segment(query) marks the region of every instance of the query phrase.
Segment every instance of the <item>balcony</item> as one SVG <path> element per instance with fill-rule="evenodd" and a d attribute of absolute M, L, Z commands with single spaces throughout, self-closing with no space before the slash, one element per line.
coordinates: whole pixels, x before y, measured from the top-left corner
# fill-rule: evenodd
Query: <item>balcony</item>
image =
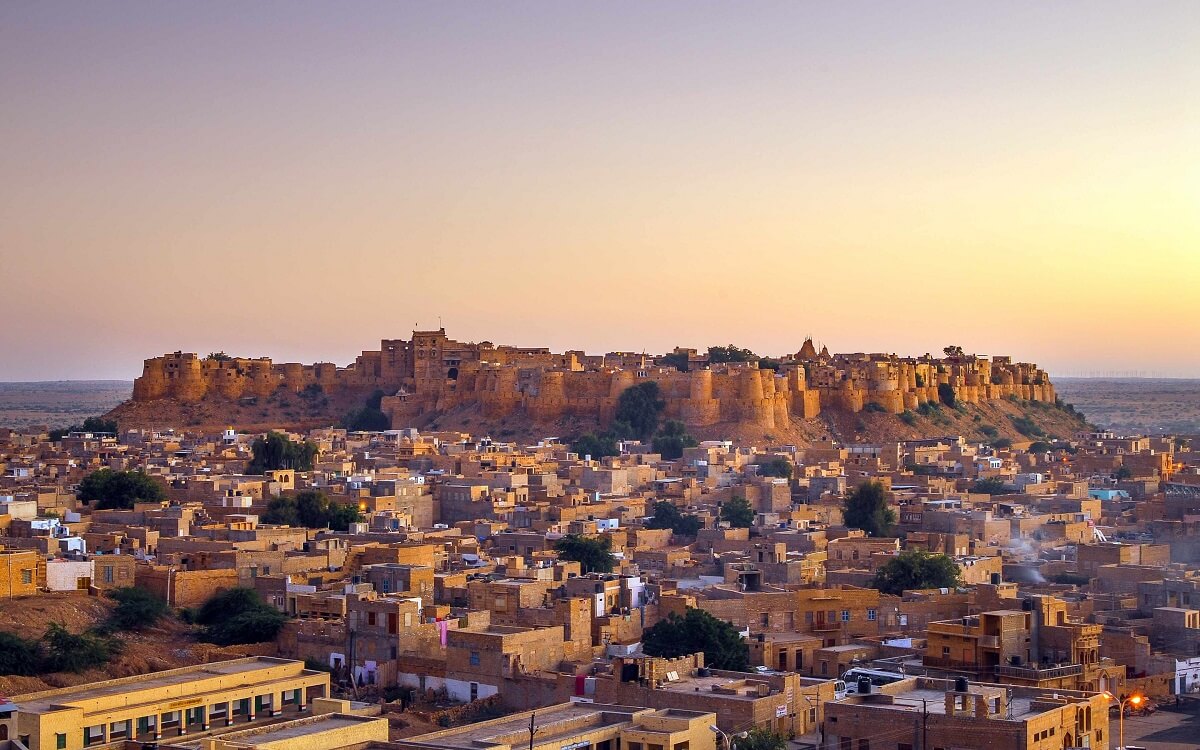
<path fill-rule="evenodd" d="M 1054 680 L 1081 675 L 1083 671 L 1083 666 L 1078 663 L 1052 667 L 1018 666 L 1010 666 L 1004 665 L 996 667 L 996 677 L 1008 677 L 1016 679 L 1032 681 L 1043 681 Z"/>

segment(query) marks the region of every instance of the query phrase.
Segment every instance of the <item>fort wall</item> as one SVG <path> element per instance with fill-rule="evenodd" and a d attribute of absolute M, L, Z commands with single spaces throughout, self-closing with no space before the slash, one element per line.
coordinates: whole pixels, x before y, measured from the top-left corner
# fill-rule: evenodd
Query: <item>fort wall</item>
<path fill-rule="evenodd" d="M 612 422 L 621 393 L 640 382 L 655 381 L 665 404 L 665 416 L 695 426 L 743 422 L 766 428 L 787 427 L 793 419 L 816 418 L 823 407 L 858 412 L 868 408 L 896 414 L 941 400 L 948 386 L 957 401 L 974 404 L 1006 398 L 1053 402 L 1056 393 L 1045 372 L 1030 363 L 1013 363 L 1008 357 L 906 358 L 882 354 L 818 354 L 809 341 L 796 355 L 782 358 L 777 370 L 762 368 L 755 362 L 716 364 L 687 372 L 654 364 L 654 357 L 620 352 L 593 358 L 576 351 L 558 355 L 548 350 L 455 342 L 439 331 L 415 331 L 411 340 L 382 340 L 378 351 L 364 351 L 351 365 L 275 363 L 266 358 L 200 357 L 193 353 L 176 352 L 144 361 L 143 373 L 134 383 L 133 401 L 172 399 L 189 404 L 211 398 L 231 400 L 269 396 L 279 389 L 298 392 L 316 388 L 329 394 L 344 389 L 379 389 L 385 392 L 381 407 L 397 425 L 463 405 L 477 405 L 490 420 L 520 413 L 540 422 L 571 416 Z"/>

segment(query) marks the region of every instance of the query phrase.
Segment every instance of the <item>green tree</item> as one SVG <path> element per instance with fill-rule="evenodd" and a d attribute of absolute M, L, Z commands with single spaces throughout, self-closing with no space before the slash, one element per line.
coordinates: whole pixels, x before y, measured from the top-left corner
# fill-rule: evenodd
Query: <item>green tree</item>
<path fill-rule="evenodd" d="M 951 408 L 956 406 L 956 398 L 954 389 L 949 383 L 940 383 L 938 386 L 938 393 L 940 402 Z"/>
<path fill-rule="evenodd" d="M 972 484 L 971 493 L 994 495 L 1004 495 L 1012 493 L 1003 480 L 997 477 L 988 477 L 990 478 L 978 479 Z"/>
<path fill-rule="evenodd" d="M 117 605 L 109 617 L 110 626 L 118 630 L 137 630 L 152 626 L 169 613 L 169 607 L 164 600 L 145 589 L 133 586 L 114 589 L 107 594 L 116 601 Z"/>
<path fill-rule="evenodd" d="M 784 735 L 763 727 L 753 727 L 743 735 L 733 737 L 733 750 L 786 750 L 788 746 L 788 739 Z"/>
<path fill-rule="evenodd" d="M 896 522 L 896 515 L 888 505 L 885 488 L 880 482 L 870 481 L 862 484 L 846 498 L 843 508 L 843 518 L 846 526 L 863 530 L 870 536 L 878 537 L 888 535 Z"/>
<path fill-rule="evenodd" d="M 5 631 L 0 631 L 0 675 L 13 675 L 30 676 L 35 675 L 42 671 L 43 648 L 40 642 L 24 639 L 13 633 Z"/>
<path fill-rule="evenodd" d="M 584 573 L 596 572 L 603 573 L 609 573 L 614 569 L 616 561 L 611 552 L 612 546 L 611 539 L 606 535 L 595 538 L 591 538 L 573 534 L 568 534 L 557 541 L 554 548 L 561 559 L 579 562 Z"/>
<path fill-rule="evenodd" d="M 72 634 L 61 623 L 52 623 L 43 637 L 46 649 L 44 669 L 53 672 L 81 672 L 104 665 L 121 651 L 120 641 L 93 633 L 87 632 Z"/>
<path fill-rule="evenodd" d="M 945 355 L 948 359 L 962 359 L 965 355 L 962 346 L 952 345 L 944 348 L 943 351 Z"/>
<path fill-rule="evenodd" d="M 285 435 L 272 431 L 265 436 L 257 438 L 252 444 L 252 459 L 246 470 L 248 474 L 263 474 L 267 471 L 282 469 L 293 469 L 299 471 L 311 471 L 317 452 L 316 444 L 306 441 L 301 443 L 293 442 Z"/>
<path fill-rule="evenodd" d="M 231 361 L 233 357 L 231 357 L 223 351 L 219 351 L 217 352 L 212 352 L 207 355 L 205 359 L 211 361 Z"/>
<path fill-rule="evenodd" d="M 615 422 L 621 424 L 628 434 L 616 433 L 618 437 L 629 437 L 645 440 L 650 438 L 656 431 L 660 415 L 665 407 L 665 401 L 661 398 L 658 384 L 653 381 L 647 381 L 626 389 L 620 394 L 615 415 Z"/>
<path fill-rule="evenodd" d="M 1027 450 L 1030 453 L 1042 453 L 1052 451 L 1053 447 L 1049 442 L 1038 440 L 1030 444 Z"/>
<path fill-rule="evenodd" d="M 694 537 L 703 526 L 701 519 L 693 515 L 681 513 L 677 507 L 668 501 L 657 501 L 654 507 L 654 517 L 645 525 L 651 529 L 671 529 L 675 535 Z"/>
<path fill-rule="evenodd" d="M 348 531 L 349 524 L 361 521 L 362 515 L 356 506 L 331 501 L 324 492 L 317 490 L 304 490 L 293 496 L 281 496 L 271 500 L 261 519 L 263 523 L 322 529 L 328 528 L 335 531 Z"/>
<path fill-rule="evenodd" d="M 677 351 L 663 356 L 659 358 L 659 364 L 668 367 L 673 367 L 681 372 L 688 372 L 689 357 L 687 352 L 681 351 Z"/>
<path fill-rule="evenodd" d="M 159 502 L 167 498 L 163 483 L 140 471 L 123 471 L 115 472 L 107 467 L 91 473 L 81 481 L 77 494 L 78 499 L 85 503 L 96 502 L 96 509 L 132 509 L 136 502 Z"/>
<path fill-rule="evenodd" d="M 784 457 L 776 456 L 757 464 L 758 468 L 758 475 L 765 477 L 773 477 L 791 479 L 793 472 L 793 463 Z"/>
<path fill-rule="evenodd" d="M 761 357 L 748 349 L 740 348 L 732 344 L 725 346 L 712 346 L 708 348 L 709 362 L 713 364 L 726 363 L 757 362 L 761 360 Z"/>
<path fill-rule="evenodd" d="M 266 642 L 275 638 L 286 620 L 284 614 L 263 601 L 256 591 L 246 588 L 233 588 L 218 593 L 203 604 L 195 616 L 195 622 L 203 626 L 203 635 L 206 640 L 222 645 Z"/>
<path fill-rule="evenodd" d="M 594 459 L 600 459 L 604 457 L 621 455 L 616 439 L 611 433 L 585 433 L 574 440 L 571 444 L 571 450 L 581 456 L 589 455 Z"/>
<path fill-rule="evenodd" d="M 380 389 L 376 389 L 367 399 L 363 407 L 349 412 L 343 419 L 342 425 L 349 431 L 360 431 L 377 432 L 390 429 L 390 419 L 381 409 L 382 400 L 386 393 Z"/>
<path fill-rule="evenodd" d="M 722 670 L 745 671 L 749 668 L 749 650 L 738 629 L 728 622 L 718 619 L 702 609 L 688 608 L 684 616 L 672 613 L 644 632 L 642 640 L 643 651 L 650 656 L 674 658 L 698 652 L 704 652 L 706 666 Z"/>
<path fill-rule="evenodd" d="M 1133 471 L 1125 466 L 1121 466 L 1111 475 L 1118 480 L 1125 480 L 1133 477 Z"/>
<path fill-rule="evenodd" d="M 673 460 L 681 458 L 685 448 L 694 447 L 698 444 L 694 437 L 687 432 L 685 426 L 682 422 L 674 420 L 668 420 L 652 441 L 652 447 L 655 452 L 661 454 L 664 459 Z"/>
<path fill-rule="evenodd" d="M 721 505 L 720 512 L 720 519 L 729 523 L 732 528 L 749 528 L 753 526 L 754 512 L 749 502 L 744 497 L 736 496 Z"/>
<path fill-rule="evenodd" d="M 899 596 L 907 590 L 956 587 L 960 582 L 960 574 L 959 567 L 952 558 L 942 554 L 933 554 L 917 550 L 909 550 L 900 553 L 877 570 L 872 586 L 887 595 Z"/>

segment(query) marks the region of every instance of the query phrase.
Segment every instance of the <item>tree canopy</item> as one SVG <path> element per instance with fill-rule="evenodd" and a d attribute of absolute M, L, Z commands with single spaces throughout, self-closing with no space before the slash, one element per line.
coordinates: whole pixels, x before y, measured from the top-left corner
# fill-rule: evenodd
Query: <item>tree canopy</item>
<path fill-rule="evenodd" d="M 205 602 L 195 616 L 195 621 L 204 627 L 203 635 L 206 640 L 221 645 L 256 643 L 274 640 L 286 620 L 285 615 L 263 601 L 257 592 L 252 589 L 238 587 L 222 591 Z"/>
<path fill-rule="evenodd" d="M 642 440 L 649 439 L 657 429 L 660 415 L 665 407 L 665 401 L 661 398 L 658 384 L 653 381 L 647 381 L 625 389 L 619 397 L 616 411 L 614 428 L 619 424 L 623 430 L 628 430 L 628 434 L 623 434 L 614 429 L 618 437 L 632 437 Z"/>
<path fill-rule="evenodd" d="M 940 402 L 945 405 L 952 408 L 956 406 L 956 396 L 953 386 L 947 383 L 940 383 L 938 386 L 938 393 Z"/>
<path fill-rule="evenodd" d="M 603 573 L 609 573 L 614 569 L 616 561 L 611 552 L 612 546 L 611 539 L 606 535 L 594 538 L 573 534 L 569 534 L 557 541 L 554 548 L 561 559 L 579 562 L 584 573 L 596 572 Z"/>
<path fill-rule="evenodd" d="M 608 456 L 615 456 L 620 455 L 616 437 L 610 433 L 585 433 L 576 438 L 571 444 L 571 450 L 581 456 L 589 455 L 594 459 L 599 459 Z"/>
<path fill-rule="evenodd" d="M 138 630 L 152 626 L 169 613 L 169 607 L 165 601 L 146 589 L 132 586 L 113 589 L 107 595 L 116 601 L 117 605 L 109 617 L 109 623 L 112 628 L 119 630 Z"/>
<path fill-rule="evenodd" d="M 878 569 L 872 586 L 883 593 L 897 596 L 908 590 L 950 587 L 958 586 L 960 579 L 959 567 L 952 558 L 942 554 L 934 554 L 917 550 L 908 550 L 901 553 Z"/>
<path fill-rule="evenodd" d="M 140 471 L 115 471 L 105 468 L 91 473 L 81 481 L 77 494 L 78 499 L 85 503 L 96 502 L 96 509 L 133 509 L 135 502 L 158 502 L 167 498 L 164 486 L 161 482 Z"/>
<path fill-rule="evenodd" d="M 118 424 L 116 420 L 93 416 L 86 418 L 82 424 L 74 424 L 66 428 L 51 430 L 48 437 L 52 441 L 58 441 L 71 432 L 84 432 L 118 434 Z"/>
<path fill-rule="evenodd" d="M 362 520 L 362 514 L 356 506 L 331 501 L 324 492 L 317 490 L 304 490 L 293 496 L 282 496 L 271 500 L 261 519 L 263 523 L 285 525 L 318 529 L 328 528 L 335 531 L 347 531 L 350 523 L 354 523 Z"/>
<path fill-rule="evenodd" d="M 972 485 L 971 492 L 979 494 L 998 495 L 1004 495 L 1012 493 L 1003 480 L 997 477 L 990 477 L 976 480 Z"/>
<path fill-rule="evenodd" d="M 740 496 L 736 496 L 721 505 L 720 518 L 729 523 L 732 528 L 749 528 L 753 526 L 754 514 L 753 508 L 745 498 Z"/>
<path fill-rule="evenodd" d="M 733 740 L 733 750 L 785 750 L 788 746 L 788 737 L 764 727 L 753 727 L 743 735 L 736 736 Z"/>
<path fill-rule="evenodd" d="M 688 608 L 685 615 L 681 617 L 673 612 L 644 632 L 642 640 L 643 651 L 650 656 L 674 658 L 698 652 L 704 652 L 706 665 L 718 669 L 738 671 L 746 671 L 749 667 L 749 650 L 738 629 L 728 622 L 718 619 L 702 609 Z"/>
<path fill-rule="evenodd" d="M 843 507 L 843 518 L 846 526 L 863 530 L 870 536 L 886 536 L 896 523 L 896 513 L 888 506 L 885 488 L 880 482 L 870 481 L 861 485 L 846 498 Z"/>
<path fill-rule="evenodd" d="M 793 466 L 792 462 L 781 456 L 776 456 L 757 463 L 758 475 L 765 477 L 773 477 L 790 479 L 793 474 Z"/>
<path fill-rule="evenodd" d="M 681 458 L 685 448 L 694 447 L 698 444 L 695 438 L 687 432 L 685 425 L 680 421 L 668 420 L 652 441 L 652 447 L 655 452 L 661 454 L 664 459 L 673 460 Z"/>
<path fill-rule="evenodd" d="M 360 431 L 377 432 L 390 429 L 390 419 L 381 409 L 382 398 L 386 395 L 384 391 L 377 388 L 368 398 L 363 407 L 351 411 L 343 419 L 343 426 L 349 431 Z"/>
<path fill-rule="evenodd" d="M 668 501 L 659 501 L 655 503 L 653 518 L 646 524 L 647 528 L 656 529 L 671 529 L 674 534 L 682 536 L 694 537 L 703 526 L 703 522 L 697 516 L 681 513 L 677 507 Z"/>
<path fill-rule="evenodd" d="M 0 675 L 19 675 L 28 676 L 35 675 L 40 671 L 43 654 L 41 642 L 26 639 L 8 631 L 0 631 Z"/>
<path fill-rule="evenodd" d="M 709 360 L 710 364 L 728 363 L 733 362 L 737 363 L 744 362 L 759 362 L 762 358 L 749 349 L 740 348 L 732 344 L 724 346 L 710 346 L 708 349 Z"/>
<path fill-rule="evenodd" d="M 60 672 L 80 672 L 106 664 L 112 657 L 120 653 L 122 645 L 119 641 L 91 632 L 71 633 L 61 623 L 52 623 L 43 637 L 45 653 L 41 671 Z"/>
<path fill-rule="evenodd" d="M 281 433 L 271 431 L 264 437 L 256 438 L 252 444 L 253 457 L 246 470 L 248 474 L 263 474 L 267 471 L 282 469 L 293 469 L 299 471 L 311 471 L 317 451 L 316 445 L 310 442 L 294 442 Z"/>

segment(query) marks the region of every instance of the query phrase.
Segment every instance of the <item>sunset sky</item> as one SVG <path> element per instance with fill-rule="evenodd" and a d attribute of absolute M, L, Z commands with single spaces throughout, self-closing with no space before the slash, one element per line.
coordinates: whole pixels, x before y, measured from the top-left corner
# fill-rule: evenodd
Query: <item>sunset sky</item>
<path fill-rule="evenodd" d="M 935 352 L 947 344 L 1037 362 L 1056 374 L 1124 372 L 1200 377 L 1200 2 L 544 2 L 6 2 L 0 15 L 0 380 L 134 378 L 145 358 L 177 349 L 348 364 L 360 350 L 442 323 L 452 338 L 599 352 L 734 343 L 768 355 L 795 352 L 808 334 L 837 351 Z"/>

